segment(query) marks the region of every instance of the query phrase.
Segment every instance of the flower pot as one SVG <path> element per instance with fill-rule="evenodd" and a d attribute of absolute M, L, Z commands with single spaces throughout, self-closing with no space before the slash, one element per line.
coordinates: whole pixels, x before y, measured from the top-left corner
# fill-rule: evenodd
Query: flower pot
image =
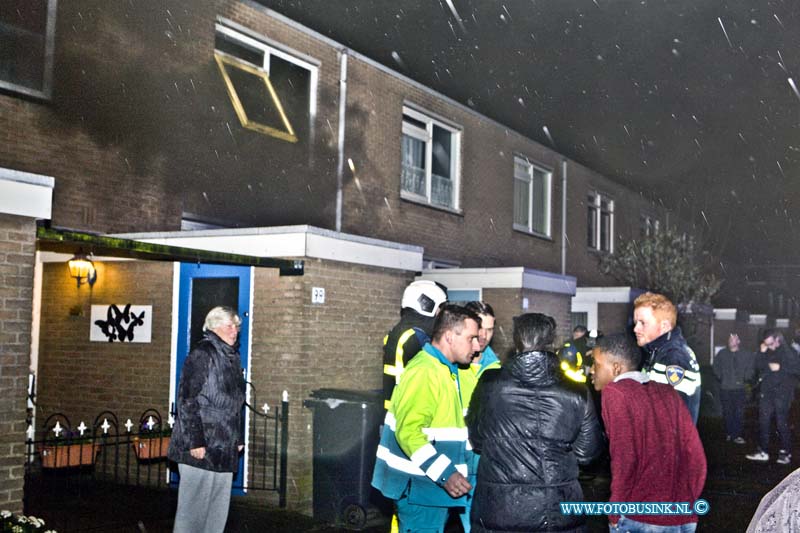
<path fill-rule="evenodd" d="M 89 465 L 93 465 L 100 450 L 100 444 L 86 443 L 82 444 L 43 446 L 40 454 L 43 468 L 63 468 Z"/>
<path fill-rule="evenodd" d="M 170 441 L 170 436 L 162 436 L 164 437 L 146 438 L 135 437 L 132 444 L 137 458 L 142 460 L 151 459 L 162 458 L 166 457 Z"/>

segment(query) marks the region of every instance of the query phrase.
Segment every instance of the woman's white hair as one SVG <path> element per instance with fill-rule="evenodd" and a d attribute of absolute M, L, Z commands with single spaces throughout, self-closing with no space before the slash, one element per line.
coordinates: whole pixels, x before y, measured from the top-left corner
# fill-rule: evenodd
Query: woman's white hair
<path fill-rule="evenodd" d="M 223 306 L 219 306 L 210 310 L 206 316 L 204 322 L 203 331 L 214 330 L 223 325 L 229 322 L 239 326 L 241 325 L 241 319 L 236 312 L 236 311 L 229 307 Z"/>

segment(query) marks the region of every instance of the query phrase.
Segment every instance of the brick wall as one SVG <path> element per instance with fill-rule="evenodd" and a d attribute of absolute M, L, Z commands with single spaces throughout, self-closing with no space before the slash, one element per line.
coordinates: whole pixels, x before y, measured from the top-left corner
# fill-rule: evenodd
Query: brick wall
<path fill-rule="evenodd" d="M 26 397 L 30 359 L 34 253 L 35 249 L 35 224 L 33 220 L 7 215 L 0 215 L 0 277 L 2 284 L 0 291 L 0 391 L 0 492 L 0 508 L 18 512 L 22 510 L 26 429 Z"/>
<path fill-rule="evenodd" d="M 309 512 L 312 494 L 312 413 L 301 405 L 304 398 L 308 398 L 311 391 L 322 388 L 338 388 L 362 390 L 380 389 L 382 381 L 382 338 L 399 318 L 399 305 L 404 287 L 413 279 L 412 273 L 395 270 L 372 268 L 338 262 L 307 259 L 304 277 L 280 277 L 272 269 L 256 269 L 253 318 L 252 381 L 258 393 L 259 403 L 279 404 L 282 390 L 287 390 L 291 400 L 289 446 L 289 502 L 291 507 Z M 326 288 L 325 304 L 311 304 L 311 287 Z"/>
<path fill-rule="evenodd" d="M 367 120 L 349 126 L 349 130 L 364 130 L 365 150 L 360 152 L 348 142 L 346 152 L 356 163 L 358 182 L 351 180 L 344 190 L 345 214 L 344 224 L 347 231 L 361 233 L 366 230 L 382 239 L 423 244 L 427 257 L 457 261 L 464 267 L 523 265 L 549 270 L 557 269 L 560 259 L 560 241 L 532 236 L 512 229 L 513 175 L 514 153 L 522 154 L 539 163 L 555 170 L 560 160 L 558 154 L 408 83 L 359 60 L 348 63 L 348 112 L 355 111 Z M 461 126 L 461 176 L 460 213 L 453 213 L 403 199 L 400 195 L 402 107 L 406 101 Z M 552 236 L 558 235 L 560 228 L 560 203 L 553 201 L 552 206 Z M 560 182 L 553 173 L 553 199 L 560 197 Z"/>
<path fill-rule="evenodd" d="M 97 281 L 91 289 L 87 284 L 77 288 L 75 279 L 70 277 L 65 263 L 45 263 L 43 273 L 38 384 L 39 397 L 37 419 L 40 427 L 50 413 L 61 412 L 68 416 L 74 427 L 83 419 L 88 426 L 101 411 L 110 410 L 118 416 L 121 425 L 130 417 L 135 423 L 146 408 L 156 408 L 164 417 L 168 412 L 172 307 L 172 262 L 127 261 L 111 262 L 96 261 Z M 128 304 L 152 306 L 152 339 L 151 343 L 89 342 L 91 304 Z"/>
<path fill-rule="evenodd" d="M 614 200 L 614 245 L 617 249 L 623 242 L 641 237 L 640 215 L 647 214 L 654 217 L 660 221 L 661 227 L 665 227 L 668 216 L 664 208 L 651 202 L 643 196 L 578 163 L 570 162 L 568 169 L 567 203 L 568 207 L 567 228 L 568 241 L 567 252 L 567 273 L 577 277 L 579 286 L 610 286 L 622 284 L 612 276 L 607 276 L 600 273 L 597 268 L 601 256 L 600 252 L 590 249 L 587 245 L 587 194 L 593 191 Z"/>
<path fill-rule="evenodd" d="M 541 313 L 554 317 L 557 327 L 557 339 L 554 348 L 559 346 L 563 340 L 571 337 L 570 314 L 571 297 L 567 295 L 546 292 L 528 289 L 483 289 L 483 300 L 489 303 L 495 311 L 496 315 L 495 335 L 492 342 L 492 347 L 498 355 L 505 354 L 513 349 L 513 317 L 526 313 Z M 523 310 L 523 298 L 528 298 L 528 308 Z"/>

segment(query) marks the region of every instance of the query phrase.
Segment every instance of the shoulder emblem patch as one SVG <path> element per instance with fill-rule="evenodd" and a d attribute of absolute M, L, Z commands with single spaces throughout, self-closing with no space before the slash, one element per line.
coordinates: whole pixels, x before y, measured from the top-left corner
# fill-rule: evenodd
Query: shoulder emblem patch
<path fill-rule="evenodd" d="M 671 365 L 666 367 L 665 372 L 666 377 L 669 384 L 673 386 L 677 386 L 683 379 L 685 375 L 685 369 L 677 365 Z"/>

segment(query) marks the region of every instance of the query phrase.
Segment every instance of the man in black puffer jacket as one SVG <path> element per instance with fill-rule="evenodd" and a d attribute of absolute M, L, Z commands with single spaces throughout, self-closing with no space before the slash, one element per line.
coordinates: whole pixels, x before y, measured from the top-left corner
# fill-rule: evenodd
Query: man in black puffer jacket
<path fill-rule="evenodd" d="M 549 316 L 532 312 L 515 318 L 513 335 L 516 353 L 501 369 L 485 371 L 474 393 L 467 418 L 470 440 L 474 449 L 481 454 L 471 515 L 472 532 L 533 531 L 583 531 L 583 516 L 562 515 L 559 502 L 584 500 L 578 479 L 578 464 L 586 464 L 601 454 L 605 445 L 593 404 L 584 385 L 567 382 L 559 369 L 558 357 L 548 350 L 552 347 L 555 333 L 555 321 Z"/>

